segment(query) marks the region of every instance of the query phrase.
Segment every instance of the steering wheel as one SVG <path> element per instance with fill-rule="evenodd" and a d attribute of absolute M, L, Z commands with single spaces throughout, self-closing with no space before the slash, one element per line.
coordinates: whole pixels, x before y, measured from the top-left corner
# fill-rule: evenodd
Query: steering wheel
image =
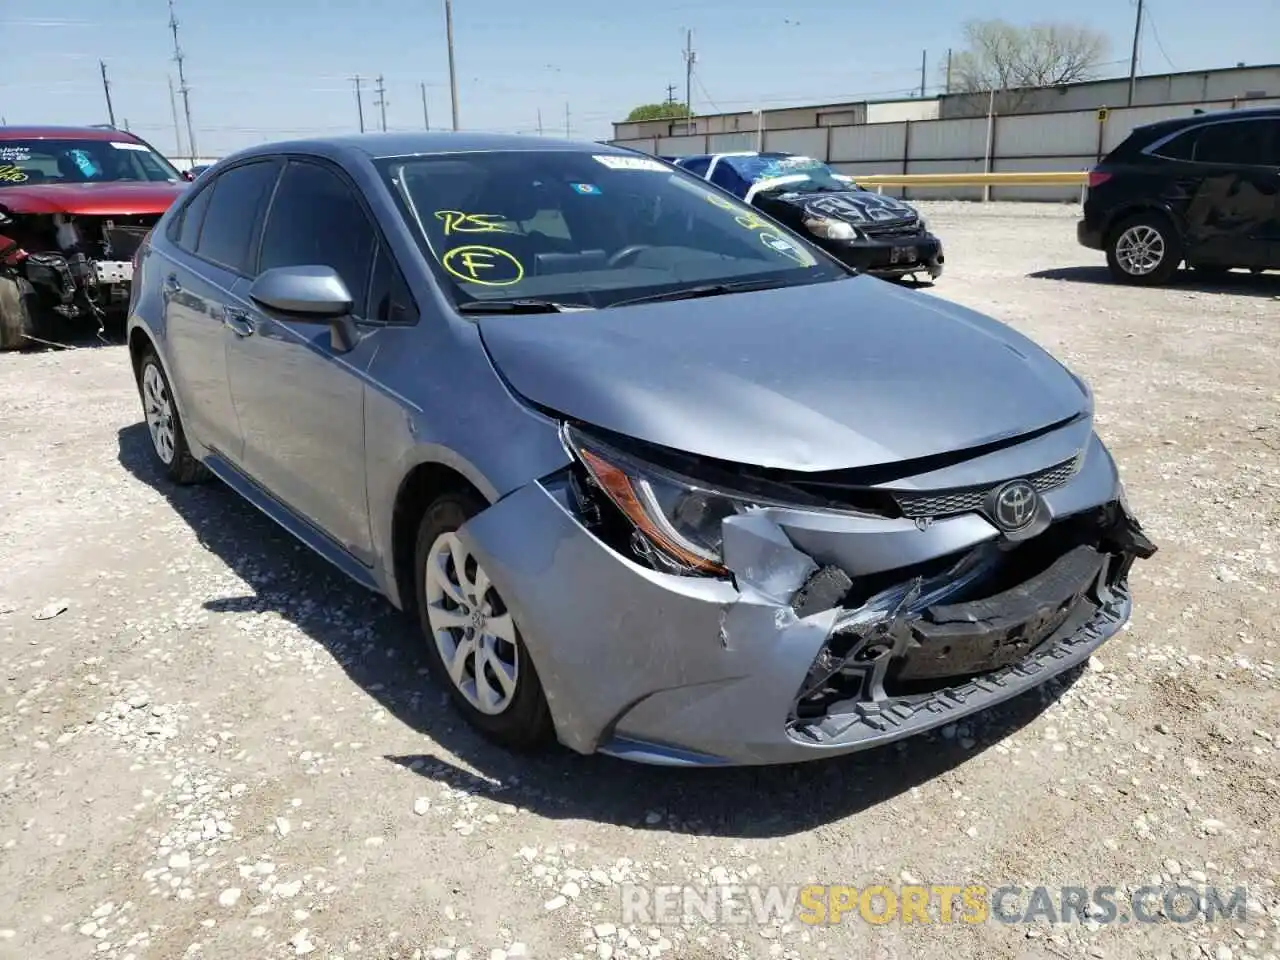
<path fill-rule="evenodd" d="M 631 244 L 618 251 L 607 260 L 607 267 L 614 268 L 620 265 L 623 261 L 631 258 L 644 251 L 652 248 L 652 244 Z"/>

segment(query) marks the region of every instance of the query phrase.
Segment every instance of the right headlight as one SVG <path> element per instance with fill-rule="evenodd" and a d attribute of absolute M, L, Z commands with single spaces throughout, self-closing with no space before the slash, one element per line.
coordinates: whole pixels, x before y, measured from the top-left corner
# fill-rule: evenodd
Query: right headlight
<path fill-rule="evenodd" d="M 760 504 L 753 500 L 718 489 L 646 462 L 591 437 L 571 425 L 565 425 L 563 433 L 567 444 L 595 483 L 650 545 L 660 551 L 674 567 L 709 575 L 727 575 L 722 556 L 722 524 L 725 519 Z"/>
<path fill-rule="evenodd" d="M 816 217 L 804 219 L 804 226 L 814 236 L 835 240 L 857 240 L 861 235 L 857 228 L 845 221 L 827 217 Z"/>

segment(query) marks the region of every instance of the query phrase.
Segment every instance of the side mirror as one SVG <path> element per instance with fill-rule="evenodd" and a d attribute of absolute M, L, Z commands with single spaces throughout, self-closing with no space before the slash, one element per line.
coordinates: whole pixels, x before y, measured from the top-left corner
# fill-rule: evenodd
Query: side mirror
<path fill-rule="evenodd" d="M 351 315 L 353 299 L 343 280 L 332 267 L 321 265 L 304 265 L 269 269 L 258 276 L 247 293 L 255 303 L 301 322 L 328 323 L 331 328 L 332 348 L 343 353 L 353 349 L 359 340 L 359 332 Z"/>
<path fill-rule="evenodd" d="M 196 178 L 195 173 L 191 170 L 186 170 L 181 173 L 183 179 L 188 182 L 193 182 Z"/>

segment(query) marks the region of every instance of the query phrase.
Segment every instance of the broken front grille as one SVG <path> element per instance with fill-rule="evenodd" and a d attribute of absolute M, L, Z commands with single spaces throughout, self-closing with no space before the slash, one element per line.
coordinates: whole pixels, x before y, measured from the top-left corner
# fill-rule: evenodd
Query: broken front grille
<path fill-rule="evenodd" d="M 913 519 L 938 518 L 957 514 L 980 511 L 988 495 L 1000 485 L 917 494 L 893 492 L 893 497 L 905 517 Z M 1082 456 L 1078 455 L 1026 478 L 1039 492 L 1043 493 L 1065 484 L 1079 469 Z"/>

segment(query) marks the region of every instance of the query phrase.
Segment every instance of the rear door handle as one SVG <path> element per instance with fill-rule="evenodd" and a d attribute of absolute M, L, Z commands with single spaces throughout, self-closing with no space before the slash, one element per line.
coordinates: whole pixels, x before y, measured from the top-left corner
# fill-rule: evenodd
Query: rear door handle
<path fill-rule="evenodd" d="M 170 293 L 178 293 L 182 288 L 180 282 L 175 274 L 169 274 L 164 281 L 164 289 Z"/>
<path fill-rule="evenodd" d="M 254 334 L 256 327 L 248 315 L 242 312 L 229 310 L 225 312 L 224 322 L 237 336 L 243 338 Z"/>

